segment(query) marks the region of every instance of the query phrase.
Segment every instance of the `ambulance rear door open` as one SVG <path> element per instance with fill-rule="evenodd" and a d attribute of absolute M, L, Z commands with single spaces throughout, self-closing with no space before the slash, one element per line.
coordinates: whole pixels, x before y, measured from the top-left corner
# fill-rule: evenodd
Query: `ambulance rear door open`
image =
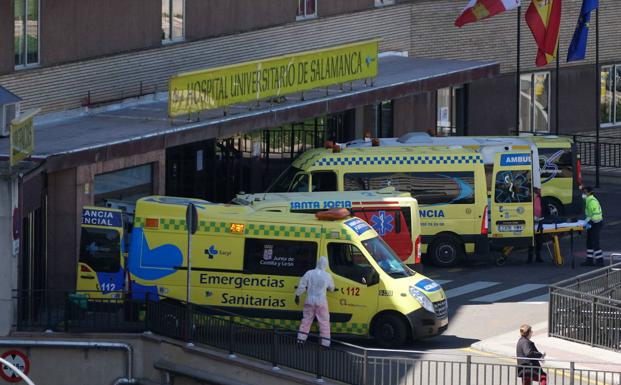
<path fill-rule="evenodd" d="M 531 151 L 514 151 L 500 152 L 495 155 L 493 173 L 489 187 L 491 191 L 490 200 L 490 223 L 489 230 L 493 244 L 501 246 L 527 246 L 532 244 L 534 224 L 533 196 L 533 176 Z"/>

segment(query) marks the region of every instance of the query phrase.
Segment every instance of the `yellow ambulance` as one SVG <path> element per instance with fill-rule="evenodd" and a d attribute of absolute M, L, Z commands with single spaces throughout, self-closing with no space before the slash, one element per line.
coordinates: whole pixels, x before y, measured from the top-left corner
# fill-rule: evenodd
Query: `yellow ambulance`
<path fill-rule="evenodd" d="M 321 192 L 303 193 L 283 193 L 239 194 L 232 203 L 251 206 L 258 211 L 304 213 L 313 213 L 334 208 L 346 208 L 355 216 L 364 220 L 372 226 L 375 230 L 405 264 L 417 271 L 422 271 L 420 256 L 421 233 L 418 202 L 407 192 L 398 192 L 392 187 L 375 191 Z"/>
<path fill-rule="evenodd" d="M 540 189 L 542 207 L 545 215 L 561 216 L 566 215 L 581 215 L 583 211 L 583 202 L 579 187 L 582 183 L 580 158 L 576 147 L 571 138 L 551 135 L 535 135 L 523 134 L 519 136 L 466 136 L 434 137 L 422 132 L 411 132 L 396 138 L 377 138 L 380 146 L 436 146 L 459 145 L 465 147 L 478 149 L 498 145 L 504 145 L 512 149 L 526 148 L 530 147 L 533 152 L 533 178 L 534 188 Z M 348 147 L 372 147 L 372 140 L 353 140 L 344 145 Z"/>
<path fill-rule="evenodd" d="M 127 282 L 124 257 L 126 250 L 124 223 L 123 213 L 120 209 L 85 206 L 82 211 L 80 244 L 77 277 L 77 288 L 81 291 L 88 291 L 91 298 L 120 298 Z"/>
<path fill-rule="evenodd" d="M 149 196 L 137 201 L 127 263 L 130 280 L 126 289 L 139 299 L 147 295 L 152 299 L 187 301 L 187 276 L 190 276 L 190 302 L 221 309 L 296 330 L 302 317 L 302 305 L 295 305 L 294 292 L 300 278 L 307 270 L 314 268 L 320 255 L 326 255 L 337 290 L 327 294 L 333 333 L 373 337 L 383 346 L 397 347 L 408 340 L 434 336 L 443 333 L 448 325 L 448 308 L 445 294 L 439 284 L 407 268 L 365 220 L 347 215 L 334 220 L 318 220 L 314 214 L 259 212 L 247 206 L 215 204 L 203 200 L 157 196 Z M 103 289 L 99 273 L 99 265 L 87 266 L 87 260 L 81 260 L 77 291 L 96 283 Z M 185 218 L 189 202 L 198 209 L 198 230 L 191 238 L 191 252 L 188 257 L 188 237 Z M 125 265 L 119 252 L 114 261 L 118 276 L 114 282 L 121 282 Z"/>
<path fill-rule="evenodd" d="M 397 147 L 380 146 L 353 148 L 323 148 L 310 150 L 302 154 L 275 181 L 268 189 L 268 193 L 303 191 L 339 191 L 371 190 L 391 186 L 401 191 L 409 191 L 418 201 L 422 235 L 422 250 L 428 260 L 439 266 L 453 266 L 467 255 L 488 255 L 490 247 L 500 250 L 506 246 L 527 247 L 533 244 L 533 190 L 532 153 L 528 150 L 496 151 L 486 156 L 492 157 L 489 165 L 484 164 L 484 154 L 476 150 L 459 146 L 437 146 L 429 147 L 407 146 Z"/>

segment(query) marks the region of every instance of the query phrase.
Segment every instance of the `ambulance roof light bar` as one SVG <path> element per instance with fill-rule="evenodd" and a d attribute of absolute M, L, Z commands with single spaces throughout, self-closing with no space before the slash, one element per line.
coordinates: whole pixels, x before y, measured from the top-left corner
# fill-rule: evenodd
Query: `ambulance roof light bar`
<path fill-rule="evenodd" d="M 327 210 L 316 212 L 315 215 L 318 220 L 331 221 L 337 220 L 344 219 L 351 216 L 351 212 L 347 209 L 343 208 L 335 208 Z"/>

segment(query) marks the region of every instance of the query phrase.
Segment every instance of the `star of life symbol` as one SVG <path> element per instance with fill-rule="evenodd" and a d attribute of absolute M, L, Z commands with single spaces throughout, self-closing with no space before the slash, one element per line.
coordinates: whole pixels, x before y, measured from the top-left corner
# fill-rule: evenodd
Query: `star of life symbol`
<path fill-rule="evenodd" d="M 382 236 L 392 231 L 394 227 L 394 216 L 388 214 L 384 211 L 379 211 L 377 215 L 373 215 L 371 218 L 371 222 L 372 226 L 379 235 Z"/>

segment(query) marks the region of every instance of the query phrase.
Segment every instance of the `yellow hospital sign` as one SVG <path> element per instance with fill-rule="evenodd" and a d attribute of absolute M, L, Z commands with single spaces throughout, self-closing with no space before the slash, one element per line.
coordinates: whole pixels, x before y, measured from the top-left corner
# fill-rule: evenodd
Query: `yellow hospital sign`
<path fill-rule="evenodd" d="M 12 166 L 31 155 L 34 148 L 34 116 L 38 113 L 40 109 L 35 109 L 21 115 L 18 119 L 13 120 L 10 125 L 10 165 Z"/>
<path fill-rule="evenodd" d="M 194 112 L 303 91 L 315 88 L 367 78 L 371 78 L 377 76 L 378 39 L 362 42 L 260 60 L 206 70 L 183 73 L 171 78 L 169 86 L 169 116 L 173 117 Z"/>

